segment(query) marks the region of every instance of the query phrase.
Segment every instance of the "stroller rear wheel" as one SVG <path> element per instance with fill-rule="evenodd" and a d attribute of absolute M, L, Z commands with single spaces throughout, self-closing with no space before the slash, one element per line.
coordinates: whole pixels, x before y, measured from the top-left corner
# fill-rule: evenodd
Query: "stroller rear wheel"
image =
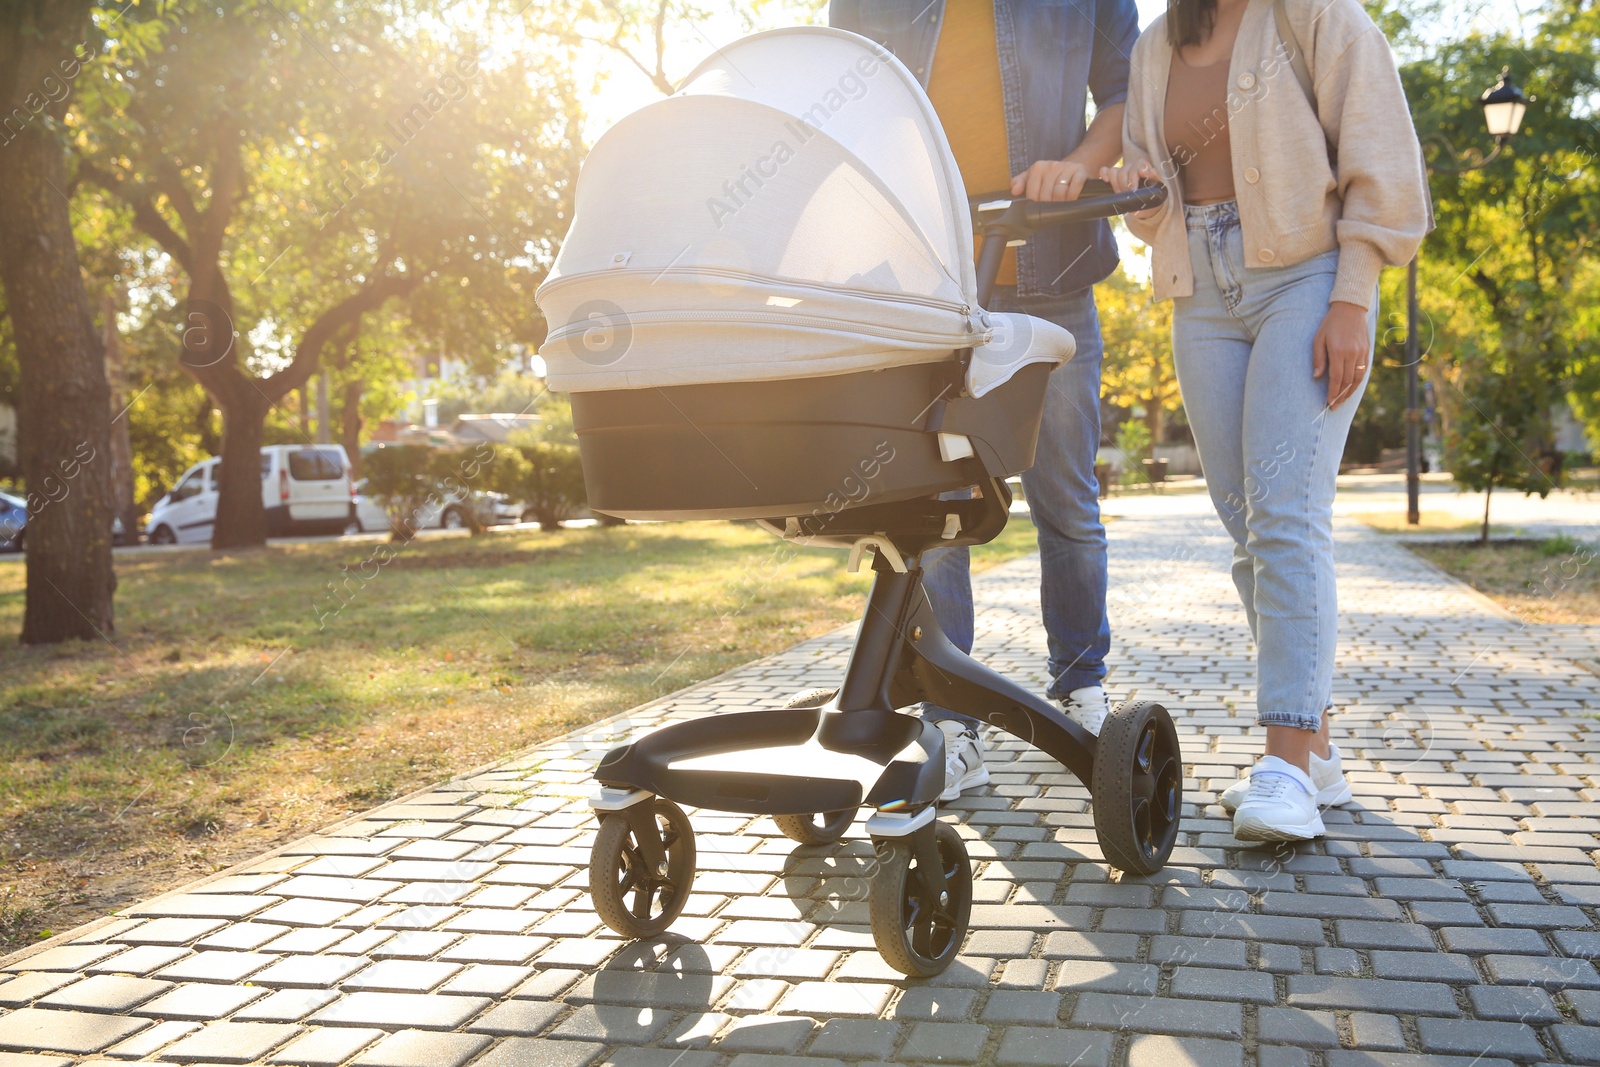
<path fill-rule="evenodd" d="M 810 845 L 825 845 L 837 842 L 849 828 L 853 821 L 856 813 L 854 809 L 843 809 L 838 811 L 810 814 L 773 815 L 773 819 L 780 831 L 791 840 Z"/>
<path fill-rule="evenodd" d="M 930 977 L 943 971 L 957 955 L 966 936 L 972 901 L 972 878 L 970 862 L 963 841 L 952 825 L 935 822 L 903 838 L 881 838 L 874 840 L 878 866 L 870 883 L 869 908 L 871 928 L 877 948 L 889 966 L 911 977 Z"/>
<path fill-rule="evenodd" d="M 660 797 L 603 816 L 591 851 L 590 890 L 599 917 L 611 930 L 630 938 L 650 937 L 662 933 L 680 915 L 691 889 L 695 872 L 696 855 L 691 824 L 683 810 L 669 800 Z M 653 863 L 649 855 L 661 857 Z M 644 836 L 654 834 L 654 841 Z"/>
<path fill-rule="evenodd" d="M 1149 875 L 1158 872 L 1169 858 L 1177 837 L 1183 790 L 1183 763 L 1175 728 L 1166 709 L 1156 702 L 1142 701 L 1119 704 L 1106 719 L 1097 740 L 1091 788 L 1096 835 L 1108 864 L 1130 874 Z"/>

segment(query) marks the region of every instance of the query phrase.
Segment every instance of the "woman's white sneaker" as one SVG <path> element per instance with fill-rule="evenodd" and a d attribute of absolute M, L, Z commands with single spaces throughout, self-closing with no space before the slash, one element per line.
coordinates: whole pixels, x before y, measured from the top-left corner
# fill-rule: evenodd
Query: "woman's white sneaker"
<path fill-rule="evenodd" d="M 1324 835 L 1325 829 L 1315 797 L 1316 790 L 1309 775 L 1278 757 L 1265 755 L 1252 770 L 1249 789 L 1233 816 L 1233 833 L 1235 838 L 1246 841 L 1292 841 L 1309 840 Z"/>
<path fill-rule="evenodd" d="M 944 719 L 936 722 L 945 736 L 946 769 L 944 790 L 939 799 L 946 802 L 956 800 L 967 789 L 988 783 L 990 779 L 984 760 L 982 745 L 975 731 L 958 720 Z"/>
<path fill-rule="evenodd" d="M 1319 808 L 1335 807 L 1350 802 L 1353 797 L 1350 787 L 1343 773 L 1341 755 L 1337 746 L 1330 744 L 1330 753 L 1328 759 L 1323 759 L 1312 753 L 1309 760 L 1310 778 L 1316 789 L 1316 800 Z M 1249 790 L 1250 778 L 1247 774 L 1219 795 L 1219 803 L 1230 815 L 1239 807 Z"/>
<path fill-rule="evenodd" d="M 1109 711 L 1109 703 L 1103 687 L 1097 685 L 1077 689 L 1070 692 L 1062 702 L 1064 708 L 1069 717 L 1076 722 L 1092 735 L 1098 737 Z"/>

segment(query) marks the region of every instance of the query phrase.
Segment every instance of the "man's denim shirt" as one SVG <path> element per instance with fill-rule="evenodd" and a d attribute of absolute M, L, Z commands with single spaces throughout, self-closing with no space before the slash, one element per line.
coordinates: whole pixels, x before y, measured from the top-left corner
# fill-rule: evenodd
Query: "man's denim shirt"
<path fill-rule="evenodd" d="M 1016 175 L 1038 160 L 1060 159 L 1079 144 L 1085 132 L 1086 101 L 1090 91 L 1099 110 L 1126 100 L 1130 56 L 1139 31 L 1135 0 L 994 0 L 997 43 L 1001 70 L 1011 172 Z M 1083 290 L 1108 276 L 1118 265 L 1117 249 L 1108 224 L 1099 220 L 1036 233 L 1018 252 L 1018 296 L 1061 296 Z M 944 12 L 945 0 L 830 0 L 829 25 L 862 34 L 884 45 L 927 86 Z"/>

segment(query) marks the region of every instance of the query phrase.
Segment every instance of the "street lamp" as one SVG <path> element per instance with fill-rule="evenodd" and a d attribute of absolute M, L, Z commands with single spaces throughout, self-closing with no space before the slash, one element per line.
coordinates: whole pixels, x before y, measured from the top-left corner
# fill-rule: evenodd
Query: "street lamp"
<path fill-rule="evenodd" d="M 1495 160 L 1520 127 L 1530 99 L 1512 80 L 1509 67 L 1504 67 L 1495 86 L 1484 92 L 1480 99 L 1488 132 L 1494 138 L 1495 147 L 1487 157 L 1475 152 L 1459 153 L 1447 138 L 1436 134 L 1422 140 L 1438 144 L 1447 151 L 1451 162 L 1430 161 L 1424 152 L 1424 165 L 1427 170 L 1458 173 L 1476 170 Z M 1409 263 L 1407 284 L 1408 324 L 1406 347 L 1407 374 L 1406 441 L 1407 463 L 1407 524 L 1416 526 L 1420 521 L 1420 473 L 1422 422 L 1420 406 L 1420 354 L 1418 330 L 1418 257 Z"/>

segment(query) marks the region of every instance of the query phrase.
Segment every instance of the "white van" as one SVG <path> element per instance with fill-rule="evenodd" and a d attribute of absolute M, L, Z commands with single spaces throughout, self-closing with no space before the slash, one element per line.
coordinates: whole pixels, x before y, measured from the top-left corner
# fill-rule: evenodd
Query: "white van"
<path fill-rule="evenodd" d="M 341 533 L 353 517 L 354 490 L 349 473 L 349 461 L 341 445 L 274 445 L 261 448 L 261 489 L 270 537 L 301 533 Z M 219 459 L 214 457 L 193 465 L 152 509 L 147 528 L 150 543 L 161 544 L 204 542 L 211 538 L 217 508 Z"/>

